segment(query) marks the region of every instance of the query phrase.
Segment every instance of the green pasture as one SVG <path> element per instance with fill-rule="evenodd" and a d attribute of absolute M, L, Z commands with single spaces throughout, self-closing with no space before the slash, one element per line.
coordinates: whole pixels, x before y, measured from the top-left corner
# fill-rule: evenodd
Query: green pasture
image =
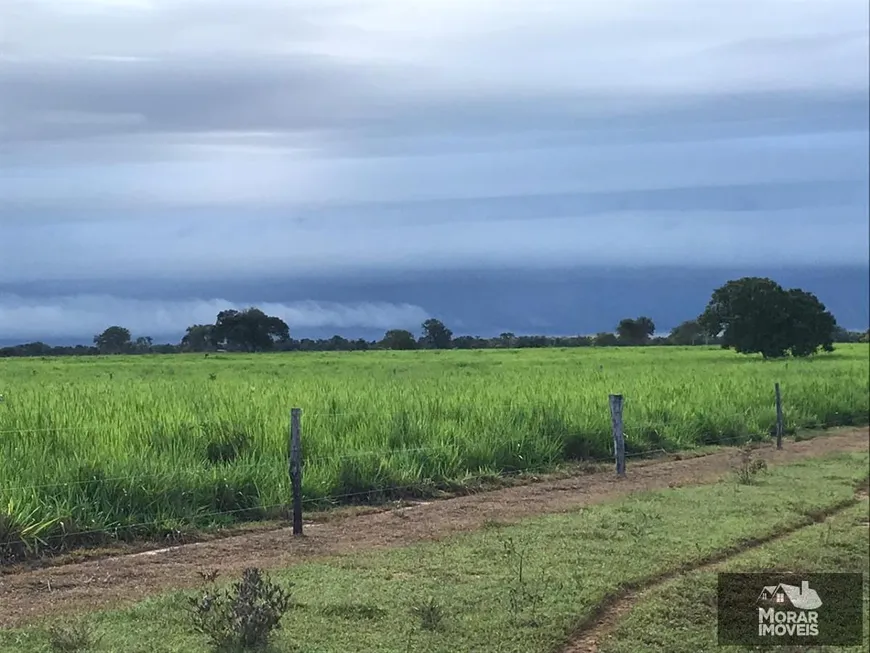
<path fill-rule="evenodd" d="M 835 352 L 807 360 L 766 361 L 712 348 L 608 348 L 459 351 L 183 355 L 0 360 L 0 542 L 48 546 L 91 539 L 96 532 L 132 537 L 278 515 L 288 501 L 287 448 L 290 407 L 303 408 L 304 493 L 309 502 L 340 496 L 342 501 L 423 494 L 440 485 L 459 485 L 477 476 L 543 468 L 565 460 L 610 457 L 609 393 L 624 394 L 628 453 L 677 449 L 767 436 L 775 423 L 773 383 L 781 383 L 787 430 L 866 423 L 870 409 L 870 353 L 864 345 L 840 345 Z M 21 556 L 27 551 L 13 544 L 5 552 Z"/>

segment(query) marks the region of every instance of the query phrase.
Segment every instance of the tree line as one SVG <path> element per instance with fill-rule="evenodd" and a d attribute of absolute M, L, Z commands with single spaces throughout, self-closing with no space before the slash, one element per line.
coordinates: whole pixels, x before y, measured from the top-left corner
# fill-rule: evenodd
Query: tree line
<path fill-rule="evenodd" d="M 268 315 L 257 308 L 220 311 L 213 324 L 191 324 L 179 343 L 155 344 L 149 336 L 134 337 L 127 327 L 113 325 L 93 337 L 93 345 L 57 346 L 34 342 L 0 349 L 0 357 L 129 354 L 167 354 L 197 352 L 334 351 L 445 349 L 486 349 L 509 348 L 717 345 L 743 353 L 760 353 L 766 358 L 810 356 L 820 350 L 831 351 L 835 342 L 870 342 L 870 328 L 865 332 L 848 331 L 838 326 L 833 316 L 813 294 L 799 289 L 786 290 L 769 278 L 748 277 L 728 282 L 715 290 L 707 306 L 698 317 L 681 323 L 666 336 L 656 336 L 655 322 L 648 316 L 621 319 L 612 332 L 602 332 L 592 336 L 572 336 L 518 335 L 508 332 L 493 338 L 465 335 L 456 336 L 441 320 L 431 318 L 422 323 L 419 337 L 405 329 L 389 329 L 380 340 L 350 339 L 337 335 L 327 339 L 292 339 L 288 325 L 280 318 Z"/>

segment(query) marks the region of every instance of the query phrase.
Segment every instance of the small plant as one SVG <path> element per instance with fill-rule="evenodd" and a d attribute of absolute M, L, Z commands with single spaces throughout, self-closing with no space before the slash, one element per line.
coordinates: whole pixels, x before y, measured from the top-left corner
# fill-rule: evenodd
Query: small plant
<path fill-rule="evenodd" d="M 212 569 L 214 570 L 200 570 L 199 573 L 200 577 L 206 582 L 211 583 L 215 582 L 219 574 L 218 570 Z"/>
<path fill-rule="evenodd" d="M 503 542 L 504 548 L 504 554 L 511 568 L 511 576 L 508 583 L 507 594 L 508 604 L 513 622 L 519 622 L 522 614 L 529 612 L 528 624 L 533 625 L 537 622 L 536 613 L 542 603 L 547 589 L 542 570 L 540 582 L 530 581 L 527 567 L 528 555 L 526 551 L 518 547 L 512 538 L 508 538 Z"/>
<path fill-rule="evenodd" d="M 392 508 L 391 512 L 394 517 L 398 519 L 406 520 L 410 518 L 405 510 L 405 506 L 399 504 Z"/>
<path fill-rule="evenodd" d="M 442 608 L 432 596 L 428 601 L 419 603 L 411 608 L 411 612 L 419 619 L 420 626 L 423 630 L 434 631 L 440 630 L 443 626 L 444 613 Z"/>
<path fill-rule="evenodd" d="M 233 584 L 231 589 L 221 593 L 210 590 L 190 599 L 192 620 L 195 631 L 206 636 L 217 651 L 228 651 L 249 650 L 265 646 L 273 631 L 280 627 L 280 620 L 293 604 L 289 592 L 273 584 L 256 568 L 248 568 L 243 573 L 241 580 Z"/>
<path fill-rule="evenodd" d="M 746 448 L 741 453 L 741 462 L 736 472 L 737 483 L 744 485 L 753 485 L 756 481 L 756 474 L 767 469 L 766 463 L 763 459 L 753 458 L 751 449 Z"/>
<path fill-rule="evenodd" d="M 80 653 L 88 650 L 97 643 L 98 639 L 94 637 L 93 632 L 90 626 L 83 622 L 69 625 L 55 625 L 50 627 L 48 631 L 49 639 L 49 649 L 54 653 Z"/>

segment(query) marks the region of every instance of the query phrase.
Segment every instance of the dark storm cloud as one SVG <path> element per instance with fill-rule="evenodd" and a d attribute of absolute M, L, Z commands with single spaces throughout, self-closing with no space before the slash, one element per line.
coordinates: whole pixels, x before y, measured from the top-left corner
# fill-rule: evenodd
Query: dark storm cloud
<path fill-rule="evenodd" d="M 41 323 L 45 333 L 86 332 L 113 313 L 150 329 L 167 329 L 222 302 L 270 301 L 301 325 L 378 328 L 392 320 L 403 324 L 440 305 L 431 294 L 420 300 L 413 285 L 383 301 L 362 287 L 327 306 L 315 280 L 465 269 L 581 264 L 606 266 L 762 264 L 865 265 L 868 254 L 868 6 L 861 0 L 797 3 L 786 0 L 678 0 L 613 2 L 466 0 L 380 0 L 371 2 L 183 0 L 3 0 L 0 20 L 0 330 L 36 334 Z M 311 294 L 257 295 L 257 279 L 305 279 Z M 133 301 L 133 284 L 164 288 L 167 306 Z M 247 294 L 228 297 L 221 288 L 234 279 L 249 283 Z M 65 282 L 62 293 L 30 297 L 33 288 Z M 170 301 L 171 290 L 189 280 L 192 294 Z"/>

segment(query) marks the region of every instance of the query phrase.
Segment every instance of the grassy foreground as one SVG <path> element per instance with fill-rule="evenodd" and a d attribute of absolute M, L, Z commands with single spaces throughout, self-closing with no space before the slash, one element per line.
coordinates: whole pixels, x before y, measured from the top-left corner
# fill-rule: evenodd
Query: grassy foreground
<path fill-rule="evenodd" d="M 716 595 L 716 571 L 706 571 L 685 575 L 655 588 L 640 601 L 601 645 L 598 653 L 694 653 L 719 650 L 716 639 L 716 613 L 711 606 Z M 768 571 L 841 572 L 863 573 L 865 577 L 864 594 L 864 637 L 870 636 L 870 585 L 865 581 L 870 572 L 870 537 L 868 533 L 868 503 L 866 499 L 857 505 L 829 519 L 827 523 L 811 526 L 784 539 L 735 557 L 719 567 L 717 571 L 726 572 Z M 870 642 L 861 646 L 831 648 L 842 653 L 866 653 L 870 648 Z M 735 646 L 727 649 L 733 653 L 751 653 L 755 648 Z"/>
<path fill-rule="evenodd" d="M 0 360 L 0 456 L 0 545 L 22 539 L 30 545 L 50 546 L 100 540 L 106 532 L 125 537 L 157 535 L 280 514 L 290 495 L 286 458 L 290 407 L 303 408 L 304 493 L 310 500 L 347 495 L 366 501 L 379 491 L 392 497 L 427 494 L 436 484 L 461 483 L 469 476 L 542 468 L 564 459 L 608 457 L 611 438 L 607 394 L 624 394 L 627 450 L 674 449 L 768 434 L 775 420 L 773 385 L 781 382 L 787 429 L 867 423 L 870 410 L 870 358 L 867 345 L 843 345 L 832 354 L 801 361 L 766 362 L 713 348 L 636 348 L 410 352 L 300 353 L 276 355 L 203 355 Z"/>
<path fill-rule="evenodd" d="M 292 581 L 297 607 L 289 612 L 274 640 L 273 652 L 343 653 L 347 651 L 540 653 L 558 651 L 579 623 L 607 598 L 619 590 L 746 545 L 748 541 L 814 523 L 811 516 L 853 500 L 855 484 L 866 478 L 869 459 L 867 454 L 846 454 L 772 469 L 759 474 L 754 485 L 742 485 L 731 479 L 710 486 L 672 489 L 636 495 L 616 503 L 594 506 L 571 514 L 541 517 L 511 527 L 494 524 L 483 531 L 404 549 L 342 557 L 321 564 L 302 564 L 272 575 L 277 582 Z M 186 594 L 176 593 L 144 602 L 130 609 L 89 615 L 83 618 L 100 640 L 90 651 L 124 651 L 128 653 L 207 653 L 202 637 L 191 633 L 184 612 Z M 806 544 L 788 545 L 786 541 L 769 545 L 748 559 L 766 567 L 771 557 L 789 564 L 787 555 L 802 553 L 793 563 L 826 570 L 865 569 L 867 532 L 856 527 L 855 515 L 868 513 L 866 499 L 859 508 L 793 536 Z M 0 653 L 49 651 L 46 632 L 39 626 L 28 629 L 0 632 Z M 686 624 L 698 643 L 708 641 L 711 625 L 708 614 Z M 427 604 L 441 616 L 441 627 L 428 631 L 415 607 Z M 635 651 L 633 638 L 641 627 L 631 625 L 615 651 Z M 655 619 L 650 627 L 665 631 L 669 627 Z M 675 636 L 662 632 L 663 642 L 677 641 Z M 827 546 L 831 541 L 844 542 L 842 547 Z M 703 647 L 672 650 L 711 650 Z"/>

